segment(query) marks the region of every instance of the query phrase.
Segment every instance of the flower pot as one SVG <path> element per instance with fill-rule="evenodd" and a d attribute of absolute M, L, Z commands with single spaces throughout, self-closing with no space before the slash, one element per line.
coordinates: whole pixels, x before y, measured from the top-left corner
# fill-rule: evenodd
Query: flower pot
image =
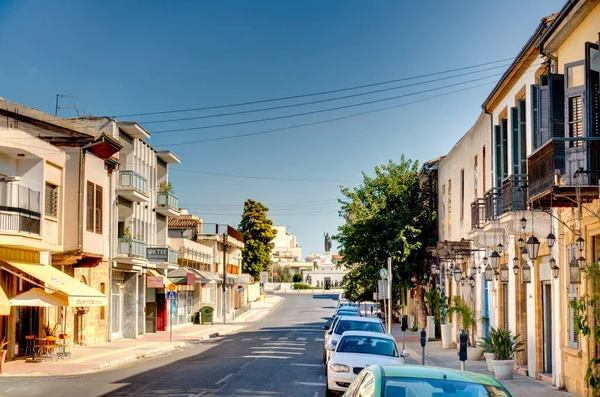
<path fill-rule="evenodd" d="M 515 359 L 509 360 L 491 360 L 494 371 L 495 377 L 497 379 L 513 379 L 513 370 L 515 363 Z"/>
<path fill-rule="evenodd" d="M 494 355 L 493 353 L 485 352 L 483 355 L 485 359 L 487 366 L 488 371 L 492 372 L 494 371 L 493 367 L 492 362 Z"/>
<path fill-rule="evenodd" d="M 483 353 L 483 349 L 480 347 L 468 347 L 467 350 L 467 360 L 472 361 L 479 361 L 481 358 Z"/>
<path fill-rule="evenodd" d="M 451 348 L 451 344 L 452 326 L 451 324 L 442 324 L 441 327 L 442 345 L 442 349 L 449 349 Z"/>
<path fill-rule="evenodd" d="M 7 353 L 7 350 L 0 350 L 0 374 L 4 373 L 2 372 L 3 364 L 4 364 Z"/>
<path fill-rule="evenodd" d="M 435 338 L 435 323 L 434 321 L 435 317 L 433 316 L 427 316 L 427 337 L 433 339 Z"/>

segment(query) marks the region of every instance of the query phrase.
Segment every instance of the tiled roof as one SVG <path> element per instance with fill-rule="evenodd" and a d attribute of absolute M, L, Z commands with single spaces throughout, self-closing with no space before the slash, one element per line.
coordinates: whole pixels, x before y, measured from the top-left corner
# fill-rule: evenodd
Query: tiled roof
<path fill-rule="evenodd" d="M 194 228 L 201 224 L 202 223 L 201 219 L 197 219 L 181 217 L 169 217 L 168 222 L 168 227 L 171 228 Z"/>
<path fill-rule="evenodd" d="M 332 257 L 334 259 L 343 259 L 343 255 L 335 254 L 333 254 Z"/>

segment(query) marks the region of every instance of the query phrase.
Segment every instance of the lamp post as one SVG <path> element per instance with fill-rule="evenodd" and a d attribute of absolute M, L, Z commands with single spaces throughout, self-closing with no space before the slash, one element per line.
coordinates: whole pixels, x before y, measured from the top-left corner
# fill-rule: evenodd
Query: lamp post
<path fill-rule="evenodd" d="M 491 265 L 494 270 L 498 269 L 500 260 L 500 256 L 498 252 L 497 251 L 493 251 L 490 256 L 490 259 Z"/>
<path fill-rule="evenodd" d="M 580 268 L 578 260 L 574 258 L 569 263 L 570 284 L 579 284 L 580 282 Z"/>
<path fill-rule="evenodd" d="M 514 275 L 517 275 L 519 271 L 519 261 L 517 257 L 514 257 L 513 260 L 513 271 Z"/>

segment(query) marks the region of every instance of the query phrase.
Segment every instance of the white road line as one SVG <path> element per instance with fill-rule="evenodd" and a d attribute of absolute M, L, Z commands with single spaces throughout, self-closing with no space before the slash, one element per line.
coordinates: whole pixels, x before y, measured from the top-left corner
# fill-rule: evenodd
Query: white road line
<path fill-rule="evenodd" d="M 297 366 L 314 367 L 320 367 L 323 365 L 321 364 L 313 364 L 295 363 L 290 364 L 293 366 Z"/>
<path fill-rule="evenodd" d="M 245 338 L 241 339 L 242 342 L 251 341 L 254 339 L 252 338 Z"/>
<path fill-rule="evenodd" d="M 256 358 L 277 359 L 288 359 L 292 357 L 279 356 L 269 355 L 247 355 L 245 356 L 241 356 L 244 358 Z"/>
<path fill-rule="evenodd" d="M 320 342 L 324 342 L 324 338 L 315 338 L 315 341 Z"/>
<path fill-rule="evenodd" d="M 293 382 L 296 384 L 310 386 L 326 386 L 326 384 L 325 383 L 313 382 Z"/>
<path fill-rule="evenodd" d="M 282 351 L 268 350 L 268 348 L 267 348 L 256 351 L 252 351 L 253 354 L 273 354 L 292 355 L 301 355 L 304 353 L 298 352 Z"/>
<path fill-rule="evenodd" d="M 295 339 L 298 341 L 305 341 L 308 339 L 305 337 L 299 337 Z"/>
<path fill-rule="evenodd" d="M 278 340 L 287 340 L 290 338 L 288 337 L 279 337 Z"/>
<path fill-rule="evenodd" d="M 229 374 L 214 384 L 217 385 L 223 383 L 235 374 L 231 373 Z"/>
<path fill-rule="evenodd" d="M 232 342 L 235 340 L 233 339 L 225 339 L 221 342 Z"/>
<path fill-rule="evenodd" d="M 271 339 L 270 337 L 266 337 L 264 338 L 260 338 L 261 341 L 267 341 Z"/>
<path fill-rule="evenodd" d="M 313 397 L 318 397 L 319 393 L 317 392 L 316 391 Z"/>
<path fill-rule="evenodd" d="M 249 361 L 240 367 L 242 368 L 240 369 L 243 369 L 251 364 L 252 364 L 253 361 Z"/>
<path fill-rule="evenodd" d="M 271 349 L 290 350 L 298 350 L 303 351 L 307 349 L 303 347 L 298 347 L 278 346 L 272 346 L 262 345 L 264 346 L 251 347 L 251 349 Z"/>

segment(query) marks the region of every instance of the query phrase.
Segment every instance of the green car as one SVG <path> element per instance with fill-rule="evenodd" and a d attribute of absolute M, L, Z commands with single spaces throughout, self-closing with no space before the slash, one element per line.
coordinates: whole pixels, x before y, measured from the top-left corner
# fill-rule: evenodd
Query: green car
<path fill-rule="evenodd" d="M 512 397 L 511 393 L 497 380 L 487 375 L 438 367 L 405 365 L 399 366 L 384 366 L 374 365 L 363 369 L 350 385 L 343 396 L 348 397 L 450 397 Z"/>

